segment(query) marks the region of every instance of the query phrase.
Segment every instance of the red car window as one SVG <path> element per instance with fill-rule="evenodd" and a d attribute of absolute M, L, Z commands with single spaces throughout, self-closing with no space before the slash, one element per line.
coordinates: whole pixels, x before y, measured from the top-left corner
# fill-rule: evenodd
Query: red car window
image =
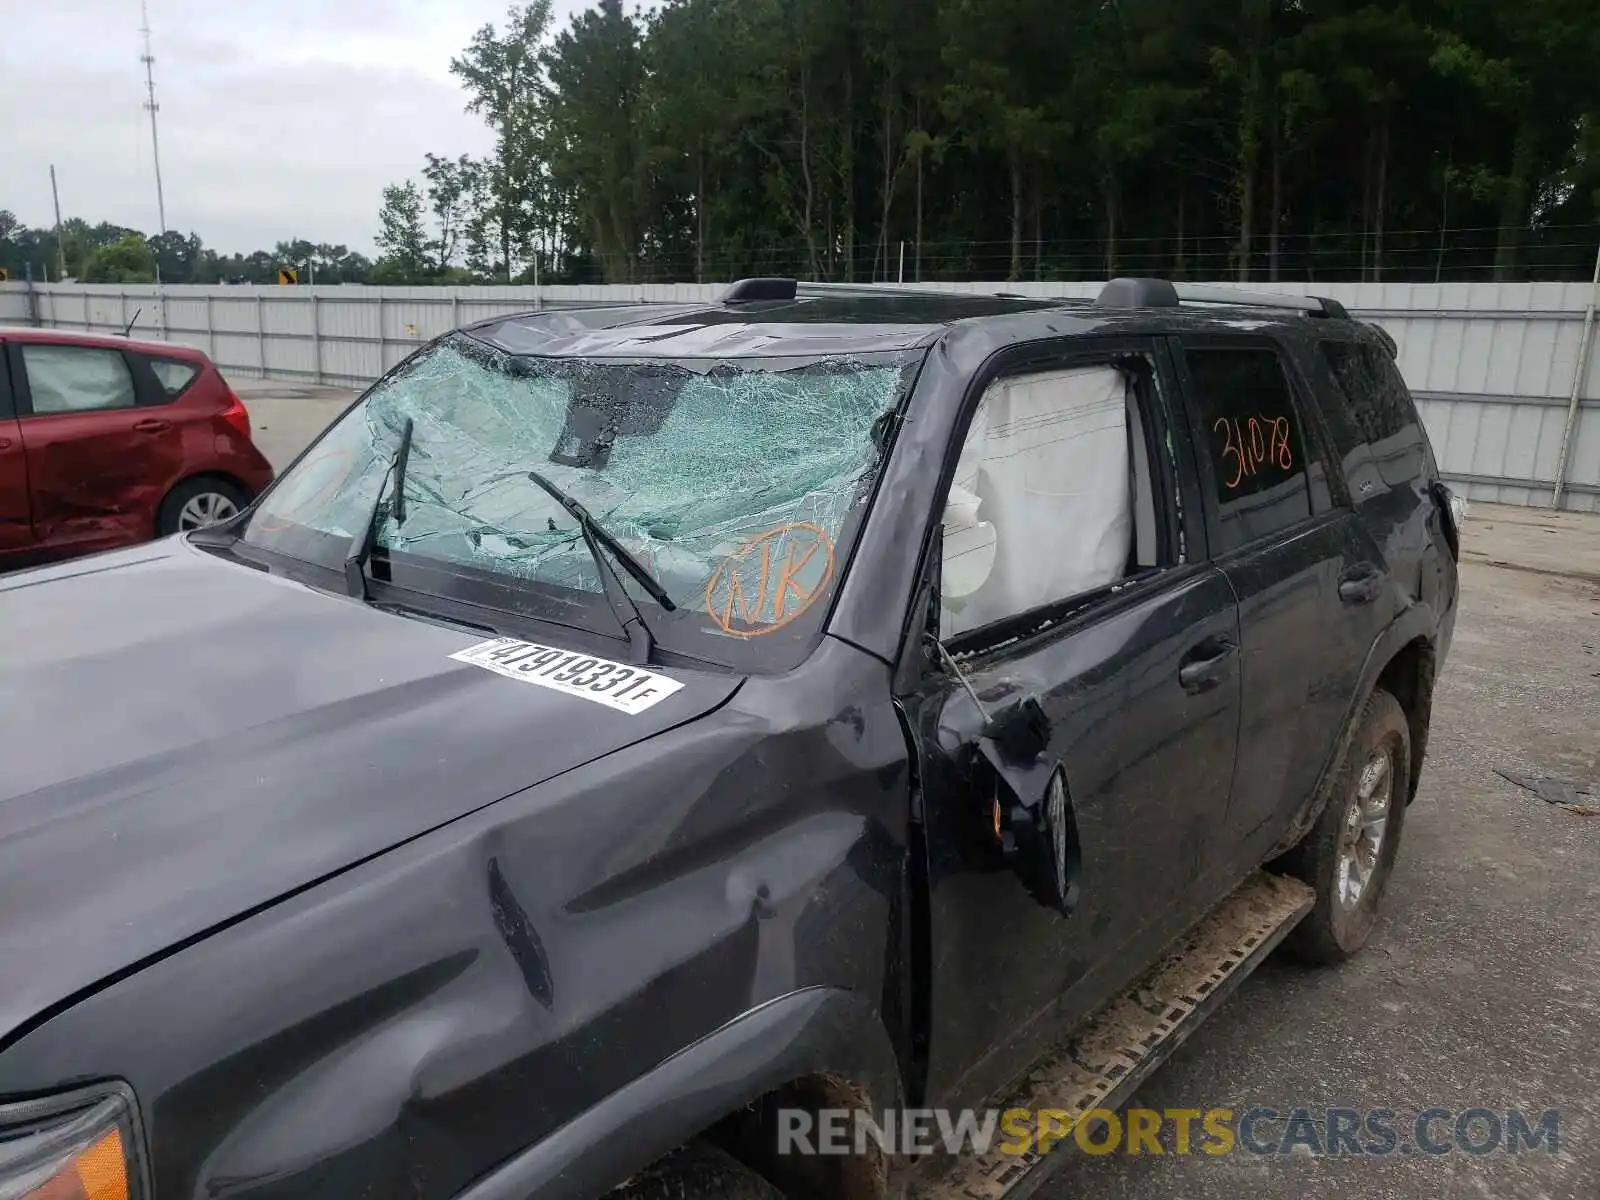
<path fill-rule="evenodd" d="M 168 398 L 175 398 L 183 392 L 199 373 L 199 368 L 190 363 L 170 359 L 148 358 L 148 363 Z"/>
<path fill-rule="evenodd" d="M 92 411 L 135 407 L 137 400 L 133 380 L 121 353 L 112 349 L 25 343 L 21 348 L 34 414 Z"/>

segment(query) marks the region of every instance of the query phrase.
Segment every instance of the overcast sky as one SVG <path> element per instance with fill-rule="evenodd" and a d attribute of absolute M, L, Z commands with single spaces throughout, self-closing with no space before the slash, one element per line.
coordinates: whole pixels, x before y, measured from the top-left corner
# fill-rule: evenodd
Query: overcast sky
<path fill-rule="evenodd" d="M 196 233 L 221 252 L 261 250 L 289 237 L 341 244 L 370 254 L 383 185 L 419 173 L 425 152 L 481 154 L 492 142 L 481 120 L 462 111 L 465 97 L 447 67 L 481 25 L 502 20 L 507 0 L 150 0 L 167 228 Z M 139 0 L 3 0 L 7 15 L 0 43 L 0 142 L 5 149 L 0 202 L 30 226 L 53 223 L 48 166 L 56 165 L 63 215 L 159 230 L 141 52 Z M 586 0 L 554 0 L 558 29 Z"/>

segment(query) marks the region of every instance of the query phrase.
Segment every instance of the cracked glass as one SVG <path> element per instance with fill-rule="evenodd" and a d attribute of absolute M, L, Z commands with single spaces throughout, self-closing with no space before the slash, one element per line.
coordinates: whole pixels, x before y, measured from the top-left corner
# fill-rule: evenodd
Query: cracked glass
<path fill-rule="evenodd" d="M 260 502 L 244 533 L 245 543 L 331 566 L 341 566 L 349 544 L 376 504 L 374 560 L 440 565 L 559 601 L 561 594 L 603 595 L 601 576 L 573 517 L 528 476 L 534 470 L 581 504 L 655 576 L 681 611 L 668 619 L 629 578 L 625 585 L 665 644 L 687 630 L 735 641 L 802 633 L 837 585 L 843 543 L 853 532 L 879 472 L 881 433 L 903 394 L 910 368 L 905 355 L 789 360 L 609 360 L 512 356 L 458 334 L 380 384 L 333 426 Z M 404 482 L 405 520 L 396 524 L 391 467 L 405 419 L 415 422 Z"/>

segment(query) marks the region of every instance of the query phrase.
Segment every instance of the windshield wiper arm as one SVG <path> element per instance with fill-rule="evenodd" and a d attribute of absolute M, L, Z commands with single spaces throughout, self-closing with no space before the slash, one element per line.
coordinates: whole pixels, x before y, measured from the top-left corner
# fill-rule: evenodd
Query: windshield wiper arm
<path fill-rule="evenodd" d="M 600 525 L 583 505 L 538 472 L 530 470 L 529 478 L 554 498 L 602 545 L 609 550 L 628 573 L 664 611 L 673 612 L 677 607 L 663 586 L 637 558 Z"/>
<path fill-rule="evenodd" d="M 529 471 L 529 478 L 555 499 L 577 521 L 583 539 L 601 574 L 606 597 L 620 623 L 638 662 L 647 664 L 655 640 L 639 608 L 622 582 L 604 551 L 608 549 L 622 566 L 666 612 L 675 611 L 676 606 L 664 588 L 636 558 L 598 523 L 583 505 L 536 471 Z M 617 595 L 630 613 L 626 619 L 617 609 Z"/>
<path fill-rule="evenodd" d="M 407 417 L 403 426 L 399 444 L 384 477 L 379 482 L 370 510 L 352 540 L 344 565 L 347 590 L 351 596 L 365 601 L 367 597 L 366 564 L 376 543 L 378 514 L 385 494 L 384 482 L 392 476 L 394 498 L 392 508 L 397 526 L 405 520 L 404 485 L 414 427 L 414 419 Z"/>

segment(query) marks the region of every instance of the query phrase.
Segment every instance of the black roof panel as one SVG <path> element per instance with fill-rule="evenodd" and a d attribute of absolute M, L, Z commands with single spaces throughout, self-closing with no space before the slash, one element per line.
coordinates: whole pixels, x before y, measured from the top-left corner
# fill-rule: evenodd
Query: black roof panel
<path fill-rule="evenodd" d="M 1094 332 L 1149 335 L 1186 331 L 1252 332 L 1281 327 L 1308 333 L 1311 321 L 1302 313 L 1237 305 L 1128 309 L 1103 308 L 1083 299 L 1035 299 L 966 293 L 887 291 L 879 294 L 844 291 L 791 299 L 722 304 L 649 303 L 554 309 L 496 318 L 470 326 L 472 335 L 511 354 L 532 356 L 658 358 L 816 357 L 905 351 L 930 345 L 952 330 L 963 344 L 981 330 L 978 340 L 996 344 Z"/>
<path fill-rule="evenodd" d="M 943 330 L 961 321 L 1057 308 L 1062 302 L 951 293 L 897 293 L 878 296 L 853 294 L 721 305 L 651 304 L 563 309 L 514 315 L 476 324 L 471 331 L 476 337 L 510 353 L 547 356 L 622 357 L 707 357 L 840 355 L 905 350 L 927 344 Z"/>

